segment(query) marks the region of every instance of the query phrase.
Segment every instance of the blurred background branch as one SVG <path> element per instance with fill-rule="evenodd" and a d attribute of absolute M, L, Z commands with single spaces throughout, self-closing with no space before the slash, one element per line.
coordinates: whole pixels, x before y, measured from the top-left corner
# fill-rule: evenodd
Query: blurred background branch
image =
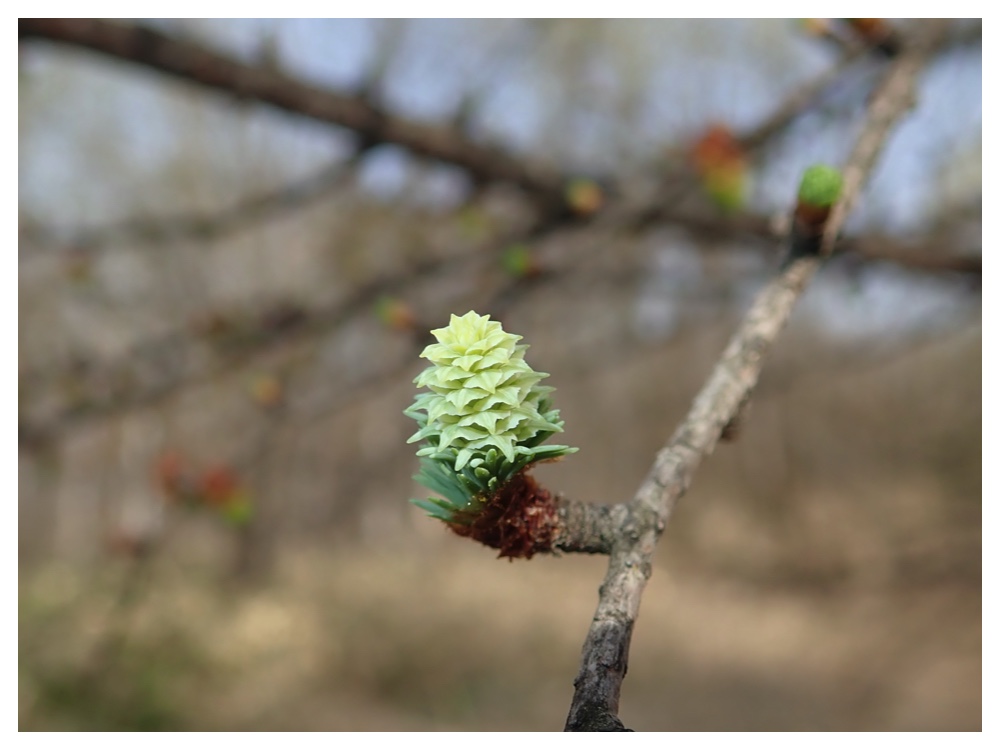
<path fill-rule="evenodd" d="M 302 83 L 276 69 L 273 64 L 248 65 L 214 52 L 201 45 L 166 35 L 144 26 L 92 19 L 18 19 L 19 40 L 39 39 L 81 47 L 130 62 L 244 99 L 254 99 L 278 108 L 358 132 L 368 144 L 391 143 L 402 146 L 419 155 L 451 163 L 468 171 L 474 178 L 508 182 L 540 198 L 560 196 L 562 180 L 545 169 L 470 141 L 462 133 L 446 127 L 430 126 L 388 114 L 364 96 L 349 96 Z"/>

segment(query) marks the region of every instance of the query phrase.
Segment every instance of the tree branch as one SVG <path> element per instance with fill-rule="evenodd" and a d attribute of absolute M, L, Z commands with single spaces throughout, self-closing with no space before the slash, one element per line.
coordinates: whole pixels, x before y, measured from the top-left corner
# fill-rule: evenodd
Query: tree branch
<path fill-rule="evenodd" d="M 568 731 L 611 731 L 625 729 L 617 715 L 621 685 L 627 670 L 629 644 L 643 590 L 650 575 L 653 552 L 679 498 L 686 491 L 701 460 L 714 450 L 724 428 L 737 413 L 756 385 L 767 351 L 783 328 L 797 299 L 821 265 L 822 258 L 803 258 L 792 263 L 759 294 L 682 424 L 657 456 L 651 471 L 628 506 L 637 523 L 621 529 L 612 550 L 608 571 L 601 589 L 597 610 L 583 648 L 583 656 L 566 725 Z M 829 253 L 848 213 L 886 140 L 889 130 L 912 105 L 917 74 L 931 53 L 931 41 L 940 38 L 941 24 L 929 22 L 916 42 L 894 60 L 870 104 L 864 127 L 845 169 L 845 189 L 829 219 L 824 234 L 824 252 Z"/>
<path fill-rule="evenodd" d="M 453 164 L 477 179 L 510 183 L 539 199 L 562 202 L 563 177 L 520 156 L 515 158 L 493 147 L 478 144 L 454 128 L 423 124 L 393 115 L 373 104 L 365 96 L 350 96 L 304 83 L 289 75 L 260 66 L 243 63 L 193 42 L 177 39 L 142 26 L 95 19 L 22 19 L 18 23 L 19 40 L 40 39 L 75 46 L 152 69 L 158 72 L 212 89 L 259 101 L 281 109 L 358 132 L 371 144 L 393 143 L 425 157 Z"/>

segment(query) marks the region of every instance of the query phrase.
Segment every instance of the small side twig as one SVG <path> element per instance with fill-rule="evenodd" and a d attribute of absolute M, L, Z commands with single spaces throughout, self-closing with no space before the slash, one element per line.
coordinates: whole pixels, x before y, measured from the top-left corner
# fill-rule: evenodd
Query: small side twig
<path fill-rule="evenodd" d="M 623 505 L 608 506 L 604 505 L 593 505 L 560 497 L 557 500 L 557 527 L 553 537 L 553 550 L 564 552 L 576 552 L 592 554 L 610 554 L 617 530 L 625 524 L 628 509 Z"/>

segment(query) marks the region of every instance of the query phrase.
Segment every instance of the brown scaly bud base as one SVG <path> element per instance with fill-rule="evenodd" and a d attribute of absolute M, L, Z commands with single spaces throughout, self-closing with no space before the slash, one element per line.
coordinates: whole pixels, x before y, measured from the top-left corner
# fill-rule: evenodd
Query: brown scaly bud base
<path fill-rule="evenodd" d="M 499 550 L 499 557 L 530 559 L 534 554 L 552 551 L 558 522 L 556 501 L 549 491 L 540 486 L 528 473 L 522 471 L 511 478 L 486 504 L 482 511 L 468 519 L 466 523 L 457 522 L 447 524 L 456 534 L 473 539 L 489 547 Z"/>
<path fill-rule="evenodd" d="M 796 207 L 793 217 L 793 226 L 790 241 L 789 251 L 783 264 L 785 268 L 798 258 L 815 256 L 819 254 L 825 224 L 830 214 L 831 206 L 818 207 L 800 203 Z"/>
<path fill-rule="evenodd" d="M 800 231 L 806 234 L 821 234 L 831 211 L 831 206 L 814 206 L 799 202 L 796 206 L 794 216 L 797 227 Z"/>

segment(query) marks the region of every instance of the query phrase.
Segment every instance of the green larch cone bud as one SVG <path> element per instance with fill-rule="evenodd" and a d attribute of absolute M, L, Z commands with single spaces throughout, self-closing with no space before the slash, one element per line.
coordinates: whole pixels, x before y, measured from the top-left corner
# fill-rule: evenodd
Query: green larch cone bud
<path fill-rule="evenodd" d="M 800 205 L 821 209 L 829 209 L 837 200 L 841 194 L 843 180 L 841 172 L 837 169 L 826 165 L 819 164 L 809 167 L 804 173 L 798 190 L 798 201 Z"/>
<path fill-rule="evenodd" d="M 422 469 L 415 479 L 428 488 L 443 495 L 446 500 L 434 499 L 412 501 L 435 517 L 454 522 L 458 511 L 464 516 L 474 514 L 512 476 L 534 462 L 558 457 L 578 450 L 564 445 L 540 446 L 549 437 L 563 428 L 557 410 L 550 409 L 549 395 L 554 389 L 539 384 L 548 374 L 534 371 L 523 358 L 527 346 L 516 343 L 522 338 L 504 331 L 500 323 L 471 311 L 460 317 L 452 314 L 449 326 L 431 331 L 439 343 L 428 345 L 420 355 L 433 363 L 413 381 L 429 391 L 417 395 L 414 403 L 403 413 L 417 421 L 419 429 L 407 442 L 424 442 L 416 454 L 422 457 Z"/>

